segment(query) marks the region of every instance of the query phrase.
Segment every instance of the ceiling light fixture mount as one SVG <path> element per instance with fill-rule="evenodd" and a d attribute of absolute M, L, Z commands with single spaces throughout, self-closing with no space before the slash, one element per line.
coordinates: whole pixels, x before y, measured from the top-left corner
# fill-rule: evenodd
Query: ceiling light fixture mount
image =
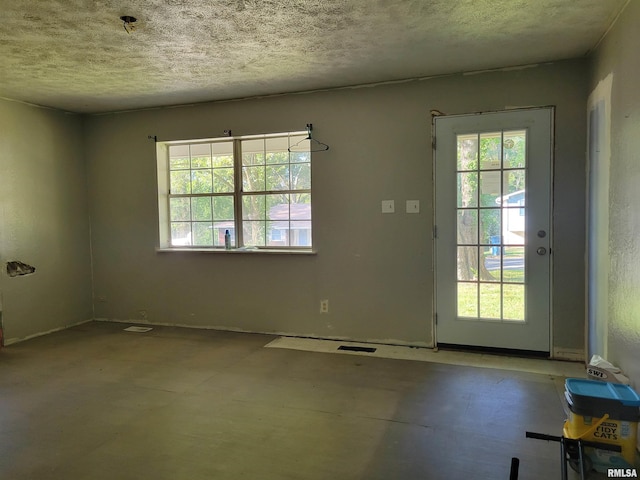
<path fill-rule="evenodd" d="M 136 27 L 135 23 L 137 22 L 137 18 L 132 16 L 124 15 L 126 16 L 121 16 L 120 18 L 123 22 L 123 27 L 125 31 L 129 34 L 133 31 L 134 31 Z"/>

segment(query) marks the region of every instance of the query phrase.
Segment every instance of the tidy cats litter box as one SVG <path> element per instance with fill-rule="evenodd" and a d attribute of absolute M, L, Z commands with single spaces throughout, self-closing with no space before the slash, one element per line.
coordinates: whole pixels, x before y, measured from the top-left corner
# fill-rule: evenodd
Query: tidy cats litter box
<path fill-rule="evenodd" d="M 640 396 L 630 387 L 626 385 L 573 378 L 565 380 L 565 396 L 569 408 L 568 417 L 564 424 L 563 433 L 566 438 L 585 440 L 620 446 L 622 452 L 614 452 L 592 448 L 586 448 L 585 466 L 587 470 L 592 468 L 600 472 L 606 472 L 608 468 L 630 468 L 637 467 L 636 450 L 640 417 Z"/>

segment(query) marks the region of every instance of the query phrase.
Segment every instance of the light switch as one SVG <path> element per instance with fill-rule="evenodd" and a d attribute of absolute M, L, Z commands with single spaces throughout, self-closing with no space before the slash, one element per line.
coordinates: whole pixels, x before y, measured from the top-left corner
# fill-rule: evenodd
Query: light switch
<path fill-rule="evenodd" d="M 419 200 L 407 200 L 406 203 L 406 213 L 419 213 L 420 209 L 420 204 Z"/>
<path fill-rule="evenodd" d="M 382 208 L 382 213 L 395 213 L 395 205 L 394 200 L 383 200 L 381 204 Z"/>

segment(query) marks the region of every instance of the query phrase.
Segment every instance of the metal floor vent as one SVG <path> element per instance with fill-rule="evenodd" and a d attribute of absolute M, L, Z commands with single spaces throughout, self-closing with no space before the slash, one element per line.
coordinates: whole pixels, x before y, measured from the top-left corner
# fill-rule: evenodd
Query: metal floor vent
<path fill-rule="evenodd" d="M 343 350 L 347 351 L 360 352 L 374 353 L 377 349 L 372 347 L 350 346 L 346 346 L 342 345 L 342 346 L 338 347 L 338 350 Z"/>
<path fill-rule="evenodd" d="M 145 327 L 131 326 L 126 328 L 125 327 L 124 331 L 140 333 L 144 333 L 149 331 L 153 329 L 150 327 Z"/>

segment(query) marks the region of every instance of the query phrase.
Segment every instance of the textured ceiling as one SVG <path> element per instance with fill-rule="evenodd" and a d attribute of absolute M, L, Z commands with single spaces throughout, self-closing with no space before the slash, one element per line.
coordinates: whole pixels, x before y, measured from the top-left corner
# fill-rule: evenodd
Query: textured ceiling
<path fill-rule="evenodd" d="M 128 0 L 0 0 L 0 96 L 75 112 L 102 112 L 292 92 L 536 63 L 583 56 L 594 47 L 627 0 Z M 119 18 L 122 14 L 138 17 L 136 30 L 128 34 Z"/>

